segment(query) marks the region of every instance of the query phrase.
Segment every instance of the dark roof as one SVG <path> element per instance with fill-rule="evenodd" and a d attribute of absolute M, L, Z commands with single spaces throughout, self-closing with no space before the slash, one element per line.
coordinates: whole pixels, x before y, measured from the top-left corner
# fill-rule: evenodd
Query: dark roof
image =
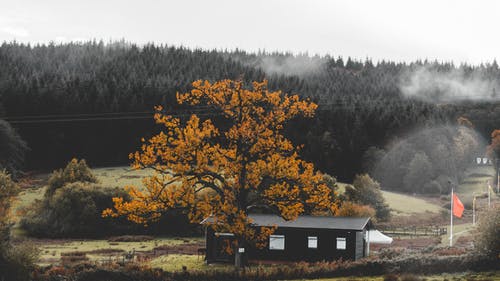
<path fill-rule="evenodd" d="M 250 214 L 249 216 L 253 221 L 256 226 L 275 226 L 283 228 L 287 227 L 290 228 L 305 228 L 328 229 L 357 230 L 362 230 L 366 227 L 370 220 L 370 218 L 364 217 L 360 218 L 356 217 L 340 217 L 318 216 L 310 216 L 306 215 L 300 216 L 295 220 L 291 221 L 287 221 L 280 217 L 275 215 L 263 214 Z M 208 218 L 201 223 L 212 220 Z"/>

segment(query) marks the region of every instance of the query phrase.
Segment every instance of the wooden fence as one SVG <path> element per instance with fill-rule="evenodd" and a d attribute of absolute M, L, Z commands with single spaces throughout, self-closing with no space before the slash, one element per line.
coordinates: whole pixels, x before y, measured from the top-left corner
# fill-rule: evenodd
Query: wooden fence
<path fill-rule="evenodd" d="M 421 227 L 409 226 L 411 227 L 386 227 L 379 229 L 383 233 L 388 235 L 397 237 L 404 236 L 416 237 L 423 236 L 440 236 L 448 233 L 446 227 L 435 226 Z"/>

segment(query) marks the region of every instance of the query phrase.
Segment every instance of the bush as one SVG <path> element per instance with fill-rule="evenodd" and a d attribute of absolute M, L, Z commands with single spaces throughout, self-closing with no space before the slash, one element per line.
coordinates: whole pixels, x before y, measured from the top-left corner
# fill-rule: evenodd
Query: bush
<path fill-rule="evenodd" d="M 470 270 L 479 271 L 498 269 L 498 263 L 489 259 L 480 258 L 472 256 L 452 257 L 417 256 L 393 260 L 385 260 L 365 259 L 357 261 L 334 261 L 330 262 L 281 264 L 273 266 L 254 266 L 239 270 L 233 268 L 213 269 L 198 271 L 187 271 L 171 273 L 132 264 L 121 267 L 112 265 L 104 266 L 87 265 L 83 264 L 76 267 L 67 269 L 61 268 L 48 268 L 41 272 L 34 281 L 51 281 L 56 280 L 87 281 L 123 281 L 127 280 L 142 281 L 229 281 L 238 280 L 242 281 L 259 280 L 276 280 L 313 279 L 349 276 L 370 276 L 385 275 L 386 280 L 398 280 L 396 274 L 405 273 L 400 280 L 421 280 L 410 274 L 431 274 L 461 272 Z M 64 279 L 52 279 L 51 277 L 63 275 Z"/>
<path fill-rule="evenodd" d="M 16 183 L 12 180 L 10 175 L 5 171 L 0 171 L 0 280 L 7 280 L 18 281 L 29 280 L 35 261 L 37 260 L 38 252 L 34 246 L 30 244 L 25 244 L 18 246 L 13 246 L 10 241 L 10 227 L 11 225 L 8 219 L 10 205 L 12 201 L 12 197 L 16 195 L 19 189 Z"/>
<path fill-rule="evenodd" d="M 84 159 L 80 160 L 73 158 L 67 165 L 64 169 L 60 169 L 53 172 L 49 179 L 48 183 L 48 187 L 45 195 L 49 197 L 53 195 L 57 189 L 62 187 L 67 184 L 77 182 L 97 183 L 97 178 L 93 175 L 91 170 Z"/>
<path fill-rule="evenodd" d="M 31 280 L 31 274 L 34 269 L 39 256 L 39 252 L 37 248 L 32 244 L 28 243 L 24 243 L 18 246 L 7 245 L 3 250 L 0 259 L 0 263 L 2 267 L 0 269 L 0 280 L 19 281 L 24 281 Z"/>
<path fill-rule="evenodd" d="M 81 238 L 96 237 L 103 237 L 111 235 L 146 233 L 176 234 L 195 233 L 196 229 L 189 221 L 186 215 L 175 211 L 162 215 L 158 223 L 153 223 L 146 229 L 141 225 L 130 222 L 124 218 L 112 219 L 106 219 L 102 217 L 102 211 L 108 208 L 112 208 L 114 204 L 112 200 L 115 197 L 120 197 L 127 201 L 130 197 L 128 193 L 122 188 L 113 188 L 103 187 L 97 184 L 97 179 L 84 160 L 72 159 L 64 169 L 54 171 L 49 179 L 49 184 L 43 199 L 35 202 L 21 221 L 21 226 L 31 235 L 41 237 L 77 237 Z"/>
<path fill-rule="evenodd" d="M 476 250 L 481 254 L 494 258 L 500 259 L 500 205 L 496 205 L 490 210 L 484 214 L 479 222 L 478 230 L 479 234 L 475 236 L 475 240 L 474 242 Z"/>
<path fill-rule="evenodd" d="M 19 191 L 19 187 L 12 179 L 11 175 L 5 170 L 0 170 L 0 207 L 1 205 L 0 212 L 0 218 L 3 222 L 7 217 L 7 213 L 9 210 L 12 201 L 11 198 L 16 195 Z"/>
<path fill-rule="evenodd" d="M 367 205 L 360 205 L 347 201 L 343 203 L 339 209 L 336 214 L 337 216 L 350 217 L 375 217 L 376 211 L 371 207 Z"/>
<path fill-rule="evenodd" d="M 106 188 L 95 184 L 78 182 L 74 182 L 57 189 L 53 196 L 44 198 L 43 201 L 38 201 L 28 212 L 21 222 L 21 226 L 32 235 L 44 237 L 100 237 L 118 233 L 123 233 L 131 231 L 140 227 L 123 219 L 112 220 L 106 219 L 101 216 L 102 210 L 113 206 L 112 197 L 119 197 L 127 198 L 128 194 L 125 190 L 118 188 Z"/>

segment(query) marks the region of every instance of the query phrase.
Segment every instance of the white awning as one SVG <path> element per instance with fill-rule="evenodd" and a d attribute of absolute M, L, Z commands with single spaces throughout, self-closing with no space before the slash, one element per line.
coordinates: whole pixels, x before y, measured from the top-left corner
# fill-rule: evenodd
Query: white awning
<path fill-rule="evenodd" d="M 377 230 L 369 230 L 366 235 L 365 239 L 367 240 L 369 239 L 370 244 L 390 244 L 393 242 L 393 238 L 390 237 Z"/>

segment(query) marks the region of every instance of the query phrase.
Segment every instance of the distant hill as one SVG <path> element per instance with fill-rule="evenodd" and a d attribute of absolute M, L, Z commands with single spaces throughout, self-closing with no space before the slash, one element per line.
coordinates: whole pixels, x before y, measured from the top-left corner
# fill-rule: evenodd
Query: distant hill
<path fill-rule="evenodd" d="M 5 119 L 15 127 L 31 148 L 26 164 L 26 169 L 48 170 L 61 166 L 72 157 L 86 158 L 92 166 L 123 165 L 128 163 L 128 154 L 137 148 L 141 137 L 151 135 L 159 130 L 150 117 L 154 105 L 162 104 L 168 112 L 182 116 L 197 112 L 224 122 L 205 109 L 189 109 L 175 104 L 175 92 L 187 91 L 191 82 L 198 79 L 216 80 L 229 78 L 250 81 L 268 79 L 270 88 L 309 97 L 320 105 L 316 117 L 308 120 L 296 119 L 284 131 L 297 144 L 304 144 L 303 155 L 321 170 L 343 180 L 350 181 L 354 174 L 365 170 L 363 157 L 370 146 L 382 148 L 393 140 L 418 127 L 454 122 L 459 115 L 468 117 L 483 136 L 487 137 L 500 117 L 500 105 L 497 101 L 495 86 L 499 80 L 500 71 L 496 62 L 478 66 L 419 61 L 410 64 L 385 61 L 377 62 L 330 56 L 323 57 L 282 53 L 247 53 L 239 50 L 229 51 L 190 49 L 182 47 L 150 45 L 140 46 L 125 42 L 104 43 L 99 40 L 85 43 L 30 45 L 15 43 L 3 43 L 0 47 L 0 119 Z M 456 90 L 449 81 L 456 76 L 469 86 L 477 81 L 489 95 L 464 97 L 476 101 L 471 105 L 465 103 L 461 92 L 454 96 L 449 93 Z M 422 83 L 439 76 L 445 83 L 434 80 Z M 429 89 L 418 85 L 435 85 Z"/>

